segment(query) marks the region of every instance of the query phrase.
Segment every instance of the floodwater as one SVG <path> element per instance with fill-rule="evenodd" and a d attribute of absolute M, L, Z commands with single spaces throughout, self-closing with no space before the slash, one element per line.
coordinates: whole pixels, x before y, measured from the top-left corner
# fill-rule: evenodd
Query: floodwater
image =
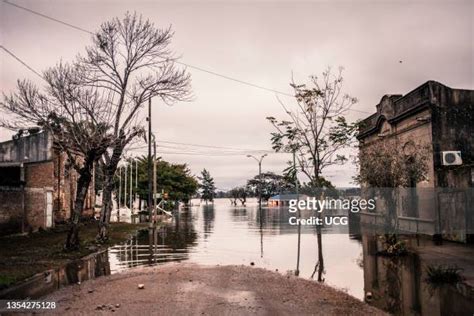
<path fill-rule="evenodd" d="M 70 263 L 63 267 L 41 273 L 18 285 L 0 292 L 0 299 L 39 298 L 62 287 L 98 277 L 121 272 L 140 266 L 158 265 L 168 262 L 186 261 L 200 264 L 221 265 L 250 265 L 318 281 L 345 291 L 349 294 L 372 305 L 396 315 L 474 315 L 474 288 L 472 284 L 474 277 L 474 246 L 446 242 L 441 246 L 433 245 L 432 241 L 426 238 L 411 236 L 405 240 L 414 251 L 402 256 L 380 256 L 380 237 L 365 230 L 361 235 L 357 225 L 324 228 L 320 234 L 314 226 L 301 226 L 300 234 L 297 226 L 289 225 L 289 218 L 293 215 L 285 208 L 263 207 L 260 211 L 255 199 L 248 201 L 247 206 L 231 206 L 229 200 L 217 199 L 214 204 L 193 206 L 175 211 L 173 217 L 149 235 L 147 228 L 127 242 Z M 462 274 L 467 280 L 451 285 L 445 284 L 434 286 L 428 283 L 427 267 L 435 262 L 454 259 L 455 263 L 463 264 Z M 301 213 L 303 219 L 314 214 Z"/>
<path fill-rule="evenodd" d="M 136 266 L 164 263 L 174 261 L 187 261 L 200 264 L 221 265 L 252 265 L 280 272 L 294 274 L 297 267 L 298 241 L 298 226 L 291 226 L 288 219 L 291 215 L 286 208 L 270 207 L 263 207 L 260 213 L 256 199 L 249 200 L 246 207 L 232 205 L 228 199 L 218 199 L 212 204 L 204 204 L 183 208 L 176 212 L 173 219 L 163 225 L 151 239 L 153 245 L 150 250 L 150 236 L 145 232 L 123 245 L 118 245 L 109 249 L 110 268 L 112 273 L 123 271 Z M 325 231 L 321 236 L 324 269 L 320 276 L 326 284 L 339 288 L 360 299 L 364 298 L 364 284 L 362 263 L 362 248 L 361 241 L 350 235 L 347 226 L 337 232 Z M 318 246 L 315 226 L 302 226 L 301 230 L 299 270 L 299 277 L 318 280 L 320 270 L 315 268 L 318 262 Z M 191 202 L 199 204 L 198 199 Z"/>

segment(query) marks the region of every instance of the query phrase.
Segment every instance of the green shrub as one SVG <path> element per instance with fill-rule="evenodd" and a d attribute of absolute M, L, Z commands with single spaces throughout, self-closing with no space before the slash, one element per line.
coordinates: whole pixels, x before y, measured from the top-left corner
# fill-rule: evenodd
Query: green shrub
<path fill-rule="evenodd" d="M 464 280 L 463 276 L 461 274 L 462 269 L 456 266 L 442 265 L 428 265 L 427 270 L 427 275 L 426 282 L 433 285 L 454 284 L 458 283 Z"/>
<path fill-rule="evenodd" d="M 383 246 L 383 250 L 379 252 L 379 254 L 389 256 L 399 256 L 404 255 L 408 252 L 407 249 L 405 241 L 401 240 L 399 240 L 397 235 L 395 234 L 386 234 L 384 235 L 379 237 L 381 241 Z"/>

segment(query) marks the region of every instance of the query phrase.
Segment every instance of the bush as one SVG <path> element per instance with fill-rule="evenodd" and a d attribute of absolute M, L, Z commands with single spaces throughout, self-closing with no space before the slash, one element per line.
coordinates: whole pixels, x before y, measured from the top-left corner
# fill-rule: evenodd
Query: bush
<path fill-rule="evenodd" d="M 389 256 L 398 256 L 405 255 L 408 251 L 404 240 L 399 240 L 397 235 L 395 234 L 386 234 L 382 236 L 380 236 L 380 240 L 381 240 L 384 248 L 383 250 L 379 252 L 379 254 Z"/>
<path fill-rule="evenodd" d="M 427 270 L 427 275 L 426 282 L 433 285 L 454 284 L 458 283 L 464 280 L 464 278 L 461 274 L 462 269 L 456 266 L 434 265 L 428 265 Z"/>

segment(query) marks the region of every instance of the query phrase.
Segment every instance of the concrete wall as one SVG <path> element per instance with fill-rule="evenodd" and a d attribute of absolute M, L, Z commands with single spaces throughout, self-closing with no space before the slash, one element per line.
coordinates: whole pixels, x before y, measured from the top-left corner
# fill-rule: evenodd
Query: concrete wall
<path fill-rule="evenodd" d="M 0 143 L 0 162 L 38 162 L 52 159 L 52 138 L 45 132 L 40 132 L 40 133 L 18 138 L 18 139 Z"/>

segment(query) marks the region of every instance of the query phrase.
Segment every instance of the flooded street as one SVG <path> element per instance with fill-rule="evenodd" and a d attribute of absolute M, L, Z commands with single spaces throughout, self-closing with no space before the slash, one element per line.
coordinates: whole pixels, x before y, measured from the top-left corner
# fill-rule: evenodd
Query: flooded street
<path fill-rule="evenodd" d="M 249 200 L 246 207 L 234 206 L 226 199 L 217 199 L 213 205 L 196 205 L 176 212 L 173 219 L 163 225 L 156 233 L 154 244 L 150 252 L 150 240 L 146 231 L 126 244 L 114 246 L 109 251 L 110 273 L 123 271 L 136 266 L 186 260 L 193 263 L 215 265 L 249 265 L 253 263 L 257 266 L 285 274 L 289 271 L 294 273 L 297 263 L 298 227 L 289 224 L 287 219 L 291 216 L 287 209 L 275 207 L 263 207 L 261 216 L 255 199 Z M 322 235 L 322 248 L 325 272 L 322 276 L 327 284 L 346 291 L 351 295 L 362 300 L 364 296 L 364 281 L 362 265 L 362 243 L 350 235 L 347 227 L 337 232 L 326 231 Z M 312 226 L 302 226 L 299 269 L 301 277 L 311 279 L 318 260 L 318 251 L 316 229 Z M 199 204 L 199 200 L 193 200 L 193 204 Z M 318 272 L 313 277 L 317 279 Z"/>
<path fill-rule="evenodd" d="M 39 298 L 71 285 L 79 285 L 84 281 L 98 278 L 98 282 L 107 284 L 98 277 L 124 272 L 139 273 L 137 267 L 156 266 L 156 272 L 162 271 L 160 265 L 170 262 L 178 262 L 205 267 L 213 275 L 212 269 L 237 269 L 257 267 L 283 274 L 297 275 L 299 265 L 299 278 L 320 280 L 329 285 L 373 306 L 396 315 L 472 315 L 474 311 L 474 249 L 471 245 L 449 242 L 438 245 L 425 236 L 398 236 L 410 251 L 402 255 L 384 255 L 380 237 L 365 228 L 362 234 L 355 234 L 357 225 L 340 226 L 339 230 L 324 228 L 319 237 L 315 226 L 301 226 L 301 234 L 298 234 L 298 226 L 289 225 L 289 218 L 294 215 L 282 207 L 263 207 L 260 212 L 255 200 L 249 201 L 247 207 L 232 206 L 228 200 L 220 199 L 209 205 L 199 205 L 195 200 L 193 206 L 175 211 L 173 217 L 166 221 L 150 236 L 145 228 L 125 243 L 116 245 L 67 264 L 60 268 L 35 275 L 27 281 L 9 289 L 2 294 L 4 298 L 24 297 Z M 429 282 L 435 275 L 428 273 L 437 267 L 456 267 L 460 272 L 460 282 Z M 299 259 L 298 254 L 298 236 L 300 236 Z M 162 273 L 156 273 L 156 278 L 162 278 Z M 303 218 L 312 214 L 301 213 Z M 438 278 L 443 272 L 437 272 Z"/>

